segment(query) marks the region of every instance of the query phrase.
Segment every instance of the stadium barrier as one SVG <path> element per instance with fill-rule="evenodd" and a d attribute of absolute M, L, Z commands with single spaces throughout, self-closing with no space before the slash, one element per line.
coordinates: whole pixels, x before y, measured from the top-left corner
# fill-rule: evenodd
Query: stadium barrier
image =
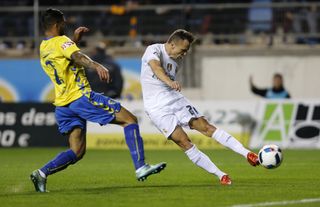
<path fill-rule="evenodd" d="M 258 121 L 253 134 L 251 138 L 250 145 L 251 148 L 257 148 L 267 144 L 276 144 L 284 148 L 320 148 L 320 99 L 316 100 L 312 100 L 274 101 L 261 101 L 259 104 L 256 116 Z"/>
<path fill-rule="evenodd" d="M 218 127 L 223 128 L 235 137 L 246 146 L 253 148 L 259 148 L 266 144 L 276 144 L 283 148 L 320 148 L 320 100 L 292 100 L 288 101 L 192 101 L 199 111 Z M 177 146 L 165 139 L 145 115 L 142 102 L 130 102 L 122 104 L 127 108 L 133 112 L 138 118 L 145 144 L 145 148 L 150 149 L 177 149 Z M 116 148 L 126 148 L 122 128 L 117 126 L 101 127 L 96 124 L 88 123 L 88 147 L 97 149 Z M 221 148 L 221 145 L 211 139 L 191 130 L 187 130 L 193 142 L 200 148 Z"/>
<path fill-rule="evenodd" d="M 259 148 L 266 144 L 276 144 L 284 148 L 320 148 L 320 99 L 316 100 L 265 101 L 192 101 L 196 108 L 213 123 L 218 127 L 222 128 L 239 139 L 244 145 L 253 148 Z M 53 104 L 34 103 L 24 104 L 2 103 L 0 106 L 0 147 L 40 147 L 63 146 L 67 146 L 67 139 L 58 133 L 57 127 L 55 123 L 54 108 Z M 87 128 L 87 147 L 93 149 L 126 149 L 123 128 L 115 125 L 99 126 L 98 124 L 89 122 Z M 156 128 L 145 114 L 143 110 L 143 104 L 140 100 L 130 102 L 122 102 L 122 105 L 134 113 L 138 118 L 141 131 L 146 149 L 177 149 L 176 145 L 166 139 Z M 222 148 L 218 143 L 192 130 L 187 130 L 193 142 L 200 148 Z"/>
<path fill-rule="evenodd" d="M 59 134 L 56 123 L 54 111 L 54 107 L 52 104 L 36 103 L 21 103 L 17 104 L 9 103 L 0 103 L 0 148 L 3 147 L 54 147 L 67 146 L 68 142 L 67 138 Z"/>
<path fill-rule="evenodd" d="M 2 59 L 0 62 L 0 102 L 52 102 L 54 98 L 54 87 L 50 80 L 46 75 L 42 68 L 38 59 Z M 125 83 L 122 92 L 123 98 L 131 100 L 134 99 L 140 99 L 142 95 L 141 92 L 141 88 L 139 80 L 140 72 L 140 59 L 136 58 L 117 58 L 116 60 L 121 67 L 122 71 L 121 70 Z"/>
<path fill-rule="evenodd" d="M 239 100 L 254 99 L 254 95 L 250 91 L 249 79 L 250 75 L 253 76 L 254 81 L 257 86 L 262 87 L 270 86 L 273 74 L 279 73 L 283 74 L 285 86 L 288 90 L 293 98 L 299 97 L 303 99 L 320 97 L 320 83 L 318 79 L 320 72 L 318 68 L 320 61 L 319 55 L 314 53 L 310 54 L 307 50 L 295 51 L 276 51 L 266 53 L 262 51 L 248 50 L 233 51 L 233 56 L 230 52 L 224 52 L 221 50 L 207 50 L 198 48 L 194 56 L 195 64 L 193 67 L 183 67 L 178 74 L 178 79 L 181 83 L 190 82 L 196 82 L 197 87 L 191 88 L 199 91 L 190 97 L 194 99 L 219 100 Z M 7 102 L 51 102 L 54 97 L 53 86 L 49 79 L 42 70 L 38 59 L 33 59 L 4 59 L 0 61 L 0 101 Z M 116 60 L 121 66 L 124 79 L 125 81 L 122 96 L 126 100 L 141 99 L 140 69 L 141 61 L 140 57 L 133 57 L 129 58 L 117 58 Z M 189 87 L 183 86 L 183 90 Z"/>

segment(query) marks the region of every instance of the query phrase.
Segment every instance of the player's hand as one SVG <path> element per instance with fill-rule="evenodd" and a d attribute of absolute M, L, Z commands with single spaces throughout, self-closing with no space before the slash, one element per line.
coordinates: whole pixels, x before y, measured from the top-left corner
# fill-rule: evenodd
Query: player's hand
<path fill-rule="evenodd" d="M 88 32 L 90 30 L 86 27 L 78 27 L 74 32 L 73 40 L 76 44 L 77 43 L 80 41 L 83 34 L 84 33 Z"/>
<path fill-rule="evenodd" d="M 181 90 L 181 86 L 179 82 L 177 81 L 170 81 L 172 82 L 168 83 L 169 87 L 175 90 L 180 92 Z"/>
<path fill-rule="evenodd" d="M 111 80 L 109 72 L 109 70 L 103 66 L 99 64 L 98 64 L 96 68 L 95 68 L 98 74 L 101 81 L 105 81 L 105 82 L 109 83 Z"/>

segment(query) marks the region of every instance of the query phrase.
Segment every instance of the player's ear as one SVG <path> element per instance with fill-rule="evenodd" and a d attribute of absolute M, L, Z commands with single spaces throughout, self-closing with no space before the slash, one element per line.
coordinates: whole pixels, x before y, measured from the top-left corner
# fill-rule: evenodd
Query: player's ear
<path fill-rule="evenodd" d="M 58 23 L 54 23 L 52 26 L 52 28 L 53 28 L 57 29 L 58 27 Z"/>

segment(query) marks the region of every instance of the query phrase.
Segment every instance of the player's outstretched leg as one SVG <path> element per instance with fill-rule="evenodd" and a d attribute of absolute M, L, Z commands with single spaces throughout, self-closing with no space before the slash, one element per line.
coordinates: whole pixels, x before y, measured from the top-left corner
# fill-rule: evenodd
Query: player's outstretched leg
<path fill-rule="evenodd" d="M 82 130 L 78 128 L 79 129 L 74 129 L 71 133 L 69 138 L 70 148 L 69 150 L 62 152 L 56 157 L 41 168 L 32 172 L 33 173 L 29 176 L 34 185 L 36 191 L 39 192 L 47 192 L 46 185 L 48 176 L 55 173 L 65 169 L 66 168 L 71 164 L 73 164 L 80 160 L 84 155 L 85 151 L 85 132 L 82 132 Z"/>
<path fill-rule="evenodd" d="M 250 165 L 254 166 L 259 165 L 258 156 L 254 153 L 245 148 L 239 141 L 229 134 L 223 130 L 221 129 L 216 128 L 213 134 L 212 133 L 212 138 L 213 138 L 223 145 L 242 155 L 246 158 Z"/>
<path fill-rule="evenodd" d="M 128 146 L 136 171 L 136 177 L 138 181 L 142 181 L 146 180 L 148 176 L 158 173 L 166 167 L 166 163 L 162 162 L 154 165 L 150 165 L 145 162 L 144 149 L 143 140 L 140 134 L 139 127 L 137 123 L 137 118 L 123 107 L 122 106 L 120 112 L 116 113 L 116 119 L 112 123 L 120 125 L 124 127 L 124 132 L 127 146 Z"/>
<path fill-rule="evenodd" d="M 67 151 L 61 153 L 57 155 L 57 157 L 52 160 L 40 169 L 33 171 L 31 175 L 30 176 L 31 180 L 33 183 L 37 192 L 47 192 L 46 188 L 46 184 L 47 176 L 48 176 L 64 169 L 69 165 L 74 163 L 77 161 L 77 157 L 75 153 L 71 150 L 67 150 Z"/>
<path fill-rule="evenodd" d="M 180 147 L 185 151 L 185 153 L 191 161 L 199 167 L 207 171 L 208 173 L 216 175 L 219 179 L 221 184 L 224 185 L 231 185 L 231 180 L 229 176 L 225 173 L 220 170 L 210 159 L 207 155 L 202 152 L 193 144 L 191 142 L 187 135 L 180 126 L 177 126 L 173 133 L 171 134 L 170 139 L 171 139 Z"/>
<path fill-rule="evenodd" d="M 258 156 L 254 153 L 245 148 L 239 141 L 229 134 L 223 130 L 215 127 L 207 122 L 207 120 L 202 117 L 196 119 L 194 119 L 190 121 L 190 127 L 197 130 L 203 134 L 209 137 L 213 138 L 221 144 L 227 147 L 241 155 L 245 157 L 249 163 L 250 165 L 254 166 L 259 165 Z"/>
<path fill-rule="evenodd" d="M 64 169 L 69 165 L 74 163 L 77 161 L 77 157 L 75 153 L 71 150 L 67 150 L 67 151 L 61 153 L 57 155 L 57 157 L 52 160 L 40 169 L 33 171 L 31 175 L 30 176 L 31 180 L 33 183 L 37 192 L 46 192 L 46 184 L 47 176 L 48 176 Z"/>

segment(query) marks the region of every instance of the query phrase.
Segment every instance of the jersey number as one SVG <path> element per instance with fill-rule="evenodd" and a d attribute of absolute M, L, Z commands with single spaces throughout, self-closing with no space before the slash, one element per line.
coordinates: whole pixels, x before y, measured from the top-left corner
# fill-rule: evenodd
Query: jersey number
<path fill-rule="evenodd" d="M 186 107 L 191 115 L 199 114 L 198 113 L 198 111 L 192 106 L 191 105 L 187 105 Z"/>
<path fill-rule="evenodd" d="M 49 60 L 45 62 L 46 66 L 52 66 L 50 67 L 54 70 L 54 74 L 56 82 L 58 85 L 62 84 L 61 80 L 59 79 L 57 71 L 55 67 L 51 61 Z"/>

